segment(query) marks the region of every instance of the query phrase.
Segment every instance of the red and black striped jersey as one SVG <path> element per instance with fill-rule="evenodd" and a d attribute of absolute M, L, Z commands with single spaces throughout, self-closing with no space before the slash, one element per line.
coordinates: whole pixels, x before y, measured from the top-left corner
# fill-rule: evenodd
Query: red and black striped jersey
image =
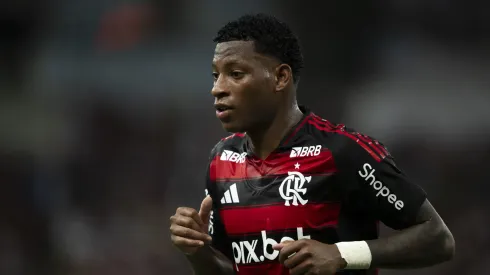
<path fill-rule="evenodd" d="M 206 193 L 213 198 L 213 210 L 208 232 L 213 238 L 212 246 L 224 253 L 234 263 L 237 274 L 269 275 L 290 274 L 278 261 L 279 252 L 272 249 L 272 245 L 287 240 L 312 239 L 331 244 L 342 241 L 368 240 L 378 238 L 378 221 L 394 229 L 402 229 L 412 225 L 419 209 L 426 197 L 425 192 L 418 186 L 410 182 L 405 175 L 396 165 L 386 147 L 372 138 L 340 125 L 333 124 L 302 107 L 304 117 L 281 142 L 277 149 L 263 160 L 254 155 L 246 134 L 235 134 L 220 141 L 212 150 L 207 176 Z M 344 270 L 341 274 L 375 274 L 377 270 Z"/>

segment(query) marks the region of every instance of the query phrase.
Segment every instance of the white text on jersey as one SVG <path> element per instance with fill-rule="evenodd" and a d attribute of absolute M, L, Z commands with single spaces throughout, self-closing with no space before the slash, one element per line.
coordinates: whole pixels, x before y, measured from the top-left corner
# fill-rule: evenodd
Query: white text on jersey
<path fill-rule="evenodd" d="M 208 234 L 212 236 L 213 236 L 214 232 L 213 221 L 214 219 L 213 214 L 214 214 L 212 210 L 210 213 L 210 216 L 208 228 Z M 207 189 L 205 189 L 205 193 L 206 197 L 210 194 L 209 193 Z"/>
<path fill-rule="evenodd" d="M 228 161 L 238 163 L 244 163 L 246 158 L 247 153 L 245 153 L 239 154 L 239 153 L 228 150 L 224 150 L 221 155 L 220 160 L 224 161 Z"/>
<path fill-rule="evenodd" d="M 404 201 L 398 200 L 396 195 L 391 193 L 390 189 L 388 187 L 384 186 L 383 182 L 377 180 L 374 175 L 375 169 L 368 163 L 364 163 L 363 168 L 364 172 L 358 171 L 359 175 L 373 187 L 377 191 L 376 198 L 380 195 L 383 197 L 387 197 L 387 199 L 390 204 L 394 204 L 395 209 L 400 210 L 404 207 Z"/>
<path fill-rule="evenodd" d="M 262 262 L 266 260 L 274 260 L 279 256 L 279 251 L 271 249 L 273 245 L 286 241 L 295 241 L 295 239 L 290 237 L 283 237 L 279 242 L 271 238 L 268 238 L 265 229 L 261 233 L 261 238 L 250 241 L 232 242 L 233 256 L 236 264 L 245 264 Z M 296 240 L 307 239 L 311 239 L 310 235 L 304 236 L 303 232 L 303 228 L 299 227 L 297 230 L 297 235 Z M 257 251 L 257 245 L 260 244 L 258 248 L 260 248 Z M 267 252 L 269 251 L 274 251 L 271 253 Z"/>
<path fill-rule="evenodd" d="M 313 156 L 317 156 L 320 154 L 322 147 L 321 145 L 317 145 L 315 146 L 295 147 L 293 147 L 290 154 L 290 158 L 301 157 Z"/>

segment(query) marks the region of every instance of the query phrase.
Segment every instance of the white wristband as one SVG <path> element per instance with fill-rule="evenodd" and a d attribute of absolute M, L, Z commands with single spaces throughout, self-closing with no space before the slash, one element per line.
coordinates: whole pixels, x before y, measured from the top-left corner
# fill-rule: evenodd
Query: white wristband
<path fill-rule="evenodd" d="M 369 247 L 365 241 L 355 241 L 351 242 L 341 242 L 334 244 L 337 246 L 342 258 L 346 261 L 347 265 L 346 265 L 345 269 L 369 269 L 372 259 L 372 255 Z"/>

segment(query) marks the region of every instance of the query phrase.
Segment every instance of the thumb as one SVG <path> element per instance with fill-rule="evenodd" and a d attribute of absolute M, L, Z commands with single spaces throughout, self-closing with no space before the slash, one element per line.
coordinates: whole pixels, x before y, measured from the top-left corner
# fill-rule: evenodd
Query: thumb
<path fill-rule="evenodd" d="M 199 216 L 203 222 L 206 226 L 206 228 L 209 223 L 210 215 L 212 208 L 212 199 L 209 195 L 202 201 L 201 206 L 199 212 Z M 205 231 L 206 233 L 207 231 L 207 227 Z"/>

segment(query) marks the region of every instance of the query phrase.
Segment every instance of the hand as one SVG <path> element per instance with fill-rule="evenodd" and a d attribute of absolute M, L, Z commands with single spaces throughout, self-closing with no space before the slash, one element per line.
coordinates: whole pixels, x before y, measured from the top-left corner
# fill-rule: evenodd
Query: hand
<path fill-rule="evenodd" d="M 280 251 L 279 260 L 285 267 L 289 269 L 291 275 L 300 275 L 304 274 L 313 275 L 332 275 L 346 266 L 346 262 L 341 256 L 337 246 L 326 244 L 310 239 L 303 239 L 292 242 L 284 242 L 273 246 L 273 249 Z"/>
<path fill-rule="evenodd" d="M 203 247 L 205 243 L 211 243 L 211 236 L 208 235 L 208 227 L 212 205 L 212 200 L 210 196 L 207 196 L 202 202 L 199 212 L 194 209 L 186 207 L 180 207 L 176 210 L 176 214 L 170 217 L 170 230 L 172 243 L 184 253 L 187 255 L 193 255 L 199 248 Z"/>

